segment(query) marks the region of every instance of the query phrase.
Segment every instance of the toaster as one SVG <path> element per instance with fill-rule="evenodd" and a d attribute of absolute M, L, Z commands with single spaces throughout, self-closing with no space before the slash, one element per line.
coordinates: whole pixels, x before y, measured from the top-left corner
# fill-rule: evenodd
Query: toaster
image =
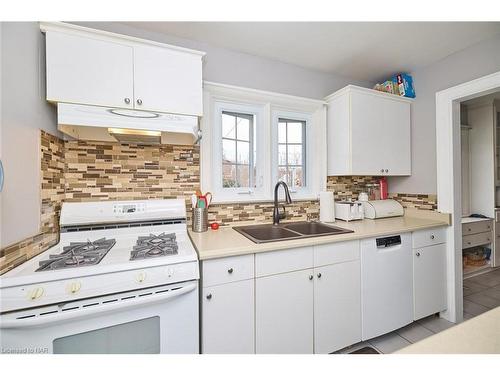
<path fill-rule="evenodd" d="M 364 208 L 362 202 L 356 201 L 353 202 L 349 201 L 340 201 L 335 203 L 335 218 L 346 221 L 358 220 L 362 220 L 364 217 Z"/>

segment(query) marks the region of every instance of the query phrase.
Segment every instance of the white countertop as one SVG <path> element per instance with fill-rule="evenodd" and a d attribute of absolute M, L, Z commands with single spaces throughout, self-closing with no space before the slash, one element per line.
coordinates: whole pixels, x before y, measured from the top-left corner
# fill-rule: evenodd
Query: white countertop
<path fill-rule="evenodd" d="M 500 307 L 496 308 L 427 338 L 423 340 L 404 348 L 396 353 L 399 354 L 487 354 L 500 353 Z"/>
<path fill-rule="evenodd" d="M 353 233 L 296 239 L 256 244 L 230 227 L 223 227 L 215 231 L 210 229 L 206 232 L 198 233 L 189 230 L 189 234 L 201 260 L 256 253 L 278 250 L 283 250 L 298 247 L 315 245 L 383 236 L 449 225 L 449 215 L 437 213 L 418 213 L 416 209 L 411 215 L 408 211 L 405 216 L 392 218 L 371 220 L 367 219 L 358 221 L 346 222 L 338 220 L 331 225 L 353 230 Z M 253 222 L 252 225 L 265 223 Z"/>

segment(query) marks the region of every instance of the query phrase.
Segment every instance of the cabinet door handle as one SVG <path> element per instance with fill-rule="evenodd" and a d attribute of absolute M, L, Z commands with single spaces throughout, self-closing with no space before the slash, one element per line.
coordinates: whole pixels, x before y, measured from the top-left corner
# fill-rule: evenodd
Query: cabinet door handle
<path fill-rule="evenodd" d="M 211 300 L 212 296 L 212 295 L 210 292 L 206 297 L 206 299 Z"/>
<path fill-rule="evenodd" d="M 313 275 L 309 275 L 309 280 L 313 280 Z"/>
<path fill-rule="evenodd" d="M 124 98 L 124 102 L 127 104 L 130 104 L 130 98 Z"/>
<path fill-rule="evenodd" d="M 434 234 L 433 236 L 432 234 L 430 237 L 431 240 L 434 240 L 435 238 Z"/>
<path fill-rule="evenodd" d="M 234 270 L 232 269 L 234 268 L 229 268 L 227 272 L 230 274 L 232 274 Z"/>
<path fill-rule="evenodd" d="M 142 100 L 141 99 L 137 99 L 137 103 L 138 105 L 142 105 Z"/>
<path fill-rule="evenodd" d="M 381 169 L 381 173 L 385 172 L 384 171 L 384 169 Z"/>
<path fill-rule="evenodd" d="M 318 273 L 317 276 L 319 278 L 321 278 L 322 274 L 320 273 Z"/>
<path fill-rule="evenodd" d="M 420 255 L 420 252 L 417 252 L 416 255 L 418 257 L 420 257 L 421 253 Z"/>
<path fill-rule="evenodd" d="M 388 169 L 385 169 L 385 172 L 388 173 Z"/>

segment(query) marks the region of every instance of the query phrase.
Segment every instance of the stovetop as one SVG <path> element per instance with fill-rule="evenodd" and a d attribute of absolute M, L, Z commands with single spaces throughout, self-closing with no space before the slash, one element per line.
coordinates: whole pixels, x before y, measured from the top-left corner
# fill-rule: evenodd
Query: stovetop
<path fill-rule="evenodd" d="M 135 260 L 170 255 L 174 255 L 178 253 L 178 246 L 176 240 L 176 233 L 162 233 L 157 235 L 153 234 L 149 234 L 148 236 L 139 236 L 137 243 L 132 249 L 130 260 Z"/>
<path fill-rule="evenodd" d="M 115 244 L 117 240 L 113 239 L 100 238 L 100 239 L 92 241 L 88 240 L 85 242 L 72 242 L 67 246 L 63 246 L 63 253 L 49 255 L 49 259 L 40 261 L 39 264 L 40 267 L 35 271 L 42 271 L 76 267 L 87 266 L 98 264 Z"/>

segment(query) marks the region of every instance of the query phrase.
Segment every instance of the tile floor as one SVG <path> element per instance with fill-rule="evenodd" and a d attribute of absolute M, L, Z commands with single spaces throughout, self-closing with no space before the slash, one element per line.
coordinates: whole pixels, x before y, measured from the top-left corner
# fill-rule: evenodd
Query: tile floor
<path fill-rule="evenodd" d="M 374 348 L 379 352 L 385 354 L 391 353 L 411 344 L 444 330 L 455 324 L 434 315 L 412 323 L 396 331 L 349 347 L 336 353 L 346 354 L 366 346 Z M 500 268 L 494 271 L 464 280 L 463 290 L 464 298 L 464 321 L 500 305 Z"/>

